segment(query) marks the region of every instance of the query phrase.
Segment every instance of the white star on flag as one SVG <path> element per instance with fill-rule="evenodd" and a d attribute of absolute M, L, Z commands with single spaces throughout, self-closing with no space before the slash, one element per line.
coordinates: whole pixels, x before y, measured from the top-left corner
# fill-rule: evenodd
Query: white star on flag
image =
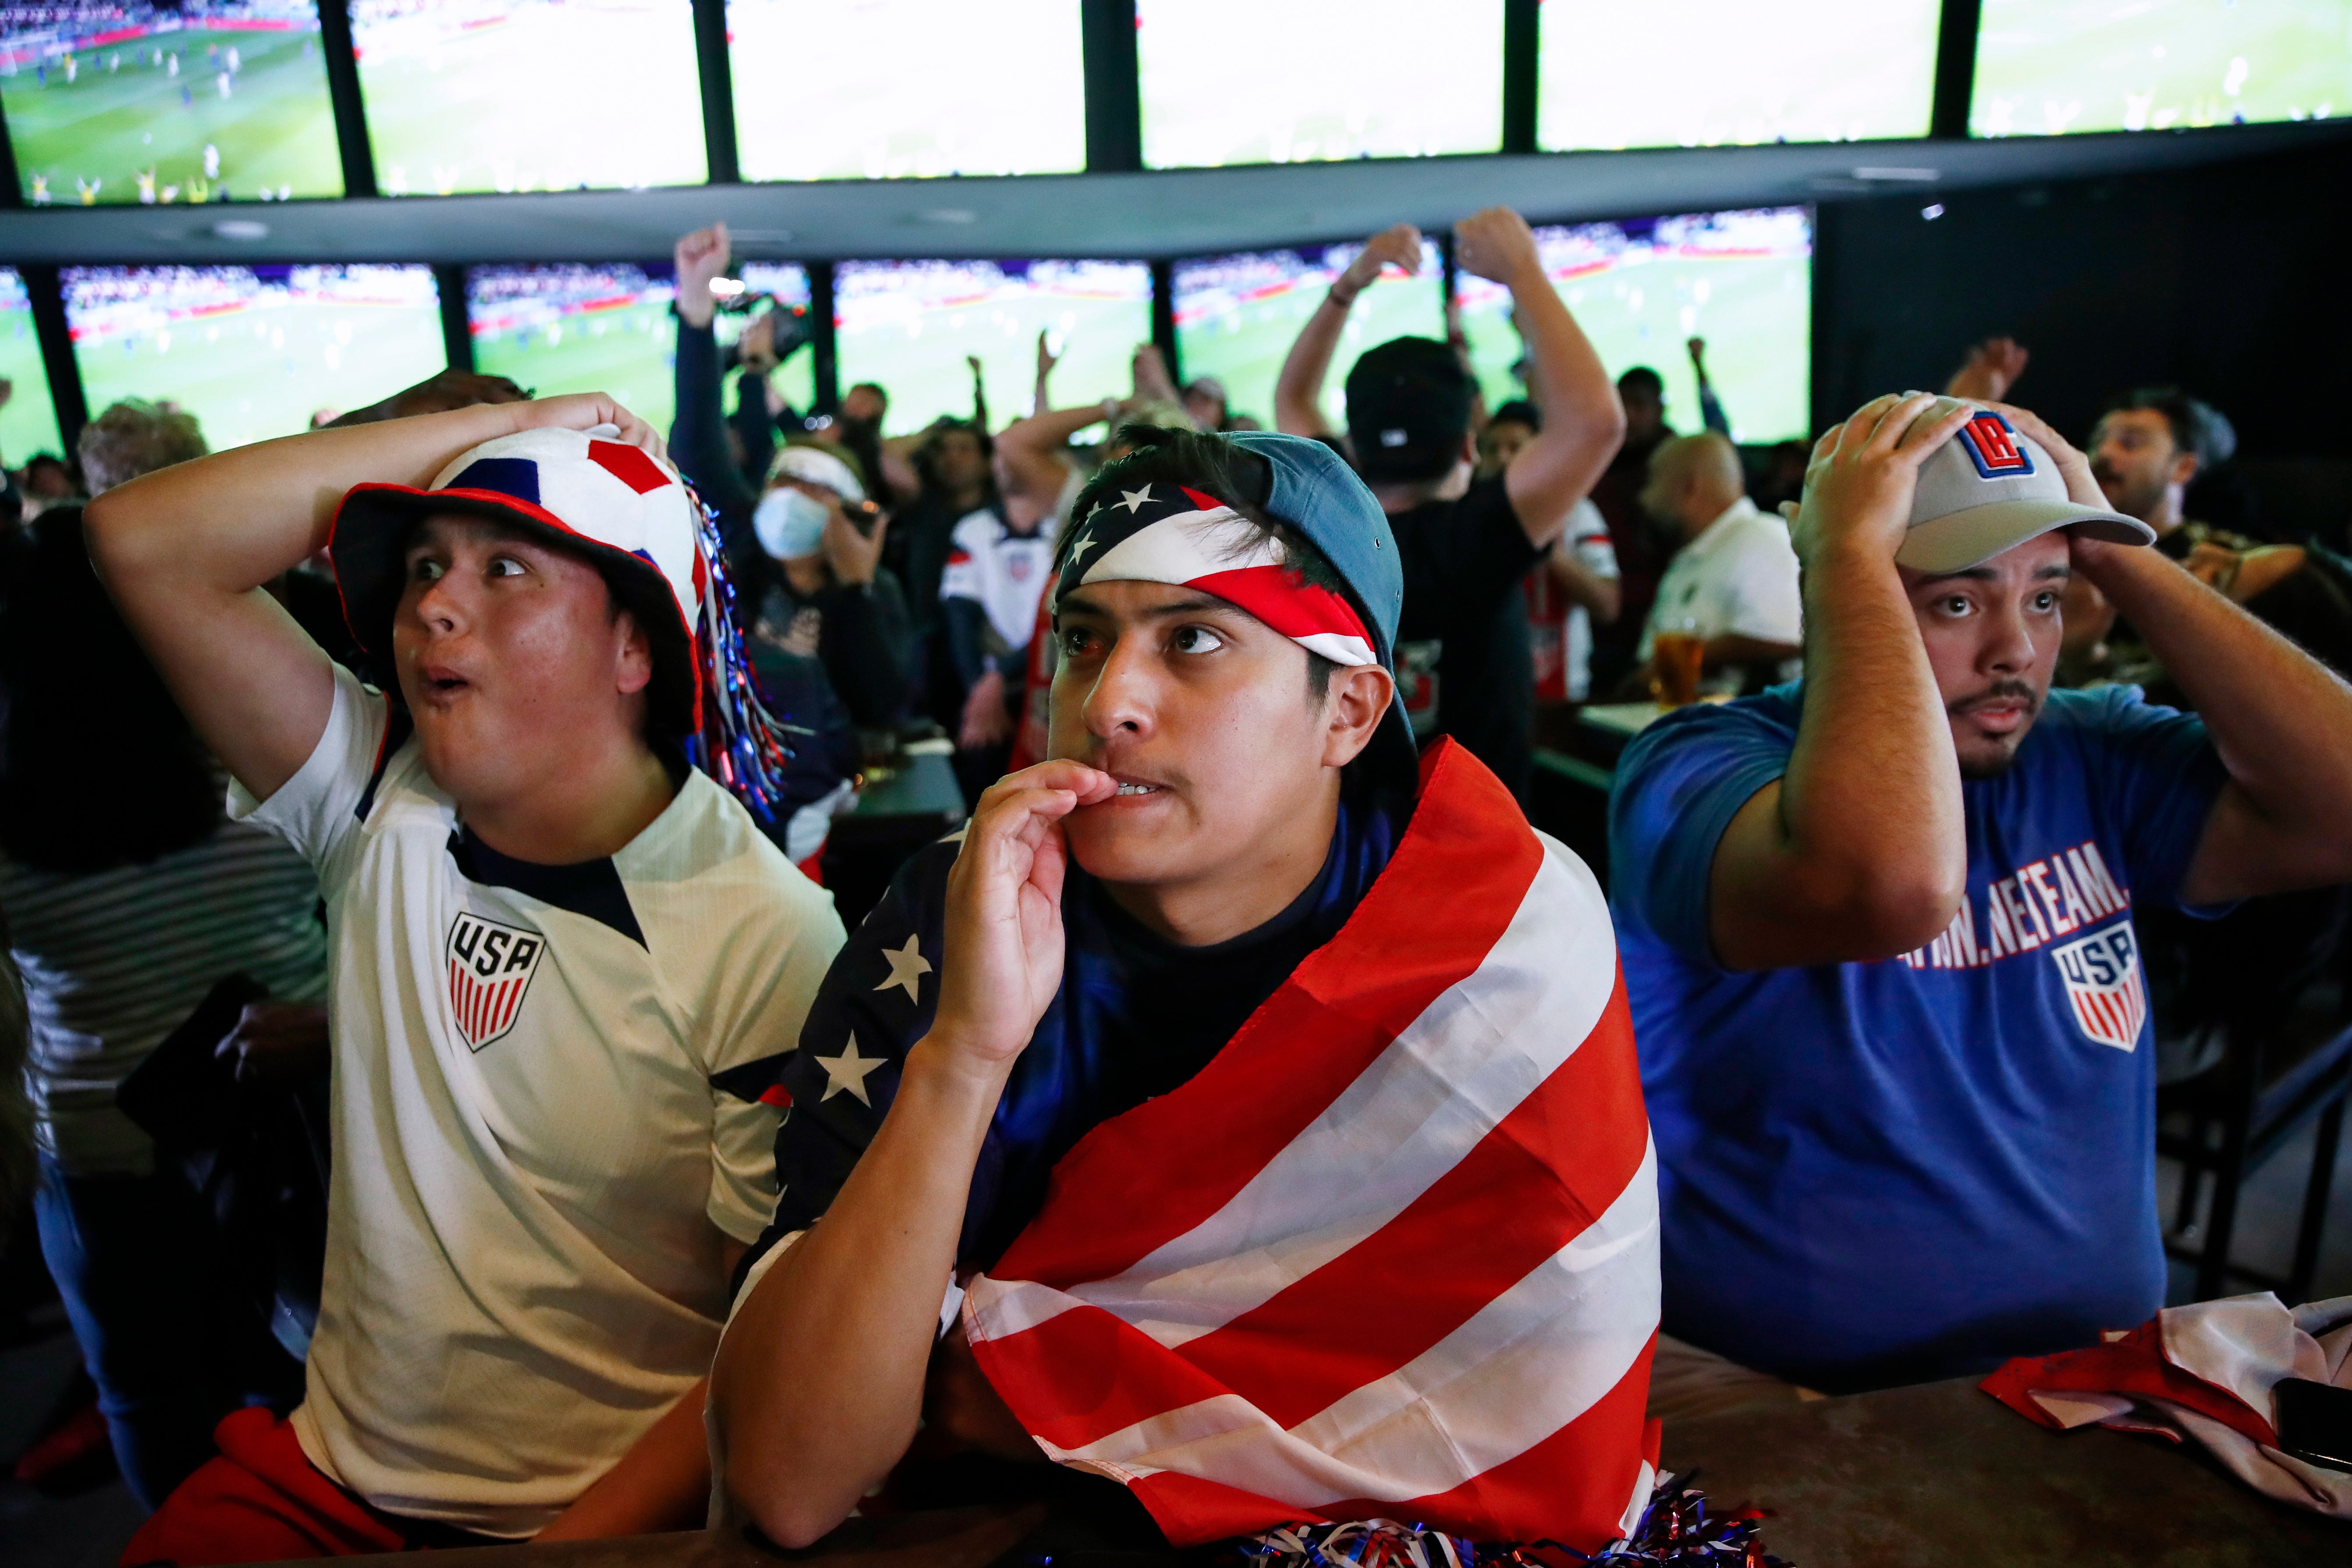
<path fill-rule="evenodd" d="M 871 1108 L 871 1101 L 864 1082 L 866 1077 L 887 1061 L 887 1058 L 862 1058 L 859 1055 L 854 1033 L 849 1036 L 844 1053 L 835 1058 L 815 1058 L 827 1075 L 828 1083 L 820 1103 L 845 1090 Z"/>
<path fill-rule="evenodd" d="M 882 952 L 890 968 L 887 977 L 874 988 L 877 992 L 896 985 L 904 989 L 910 1003 L 919 1003 L 919 976 L 931 972 L 932 966 L 919 952 L 918 935 L 910 932 L 903 949 L 894 950 L 884 947 Z"/>
<path fill-rule="evenodd" d="M 1069 552 L 1069 563 L 1074 568 L 1078 566 L 1085 553 L 1096 547 L 1097 542 L 1093 540 L 1090 531 L 1081 533 L 1074 542 Z"/>
<path fill-rule="evenodd" d="M 1150 500 L 1152 489 L 1149 484 L 1139 491 L 1121 491 L 1122 500 L 1112 504 L 1124 507 L 1132 516 L 1139 510 L 1140 506 Z"/>

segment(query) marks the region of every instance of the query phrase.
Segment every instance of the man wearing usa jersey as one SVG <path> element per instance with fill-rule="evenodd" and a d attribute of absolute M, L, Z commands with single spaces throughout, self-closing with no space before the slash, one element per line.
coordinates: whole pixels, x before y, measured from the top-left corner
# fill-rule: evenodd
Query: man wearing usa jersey
<path fill-rule="evenodd" d="M 89 521 L 94 557 L 176 696 L 235 778 L 234 810 L 283 835 L 316 868 L 331 921 L 334 1151 L 323 1298 L 302 1404 L 287 1421 L 248 1409 L 221 1424 L 220 1454 L 175 1491 L 126 1550 L 127 1563 L 226 1563 L 387 1551 L 461 1541 L 625 1534 L 692 1521 L 707 1489 L 701 1384 L 721 1325 L 728 1272 L 772 1205 L 773 1079 L 844 933 L 826 899 L 787 864 L 739 802 L 685 760 L 708 711 L 742 719 L 709 656 L 730 643 L 696 504 L 641 421 L 598 395 L 478 407 L 277 440 L 171 468 L 109 492 Z M 331 664 L 259 586 L 322 547 L 330 551 L 347 617 L 383 690 Z"/>
<path fill-rule="evenodd" d="M 2107 508 L 2084 457 L 2022 409 L 1910 395 L 1876 398 L 1817 446 L 1791 533 L 1803 564 L 1806 679 L 1743 701 L 1669 714 L 1628 748 L 1612 794 L 1612 891 L 1662 1167 L 1665 1331 L 1732 1362 L 1832 1392 L 1961 1374 L 2137 1325 L 2160 1306 L 2166 1281 L 2154 1191 L 2154 1053 L 2133 912 L 2154 906 L 2208 910 L 2252 895 L 2352 878 L 2352 689 L 2152 548 L 2147 525 Z M 2180 668 L 2200 718 L 2145 703 L 2135 688 L 2053 691 L 2063 589 L 2084 574 Z"/>
<path fill-rule="evenodd" d="M 1444 741 L 1418 763 L 1390 664 L 1405 577 L 1375 497 L 1325 443 L 1266 432 L 1213 436 L 1128 426 L 1135 447 L 1082 491 L 1056 563 L 1049 756 L 986 792 L 965 834 L 917 856 L 834 965 L 783 1083 L 793 1100 L 778 1139 L 779 1210 L 746 1271 L 711 1384 L 721 1499 L 791 1546 L 823 1534 L 899 1461 L 925 1415 L 927 1438 L 1087 1471 L 1126 1484 L 1180 1546 L 1303 1519 L 1415 1518 L 1480 1539 L 1607 1541 L 1645 1485 L 1641 1408 L 1655 1320 L 1654 1187 L 1606 908 L 1582 864 L 1529 829 L 1508 792 L 1468 751 Z"/>

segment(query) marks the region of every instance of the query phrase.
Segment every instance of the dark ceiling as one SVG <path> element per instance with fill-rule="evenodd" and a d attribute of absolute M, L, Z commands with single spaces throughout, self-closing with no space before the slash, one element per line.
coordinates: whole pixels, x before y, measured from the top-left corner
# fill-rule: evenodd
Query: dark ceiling
<path fill-rule="evenodd" d="M 1484 205 L 1505 203 L 1542 222 L 1783 205 L 1916 190 L 1925 205 L 1944 191 L 2210 163 L 2342 138 L 2352 126 L 2332 122 L 1990 141 L 1925 141 L 1298 164 L 1192 172 L 691 187 L 650 190 L 176 207 L 68 208 L 0 212 L 0 262 L 92 263 L 382 260 L 440 262 L 644 259 L 666 256 L 676 235 L 719 218 L 732 225 L 739 256 L 818 258 L 880 257 L 1179 256 L 1362 236 L 1402 218 L 1434 229 Z"/>

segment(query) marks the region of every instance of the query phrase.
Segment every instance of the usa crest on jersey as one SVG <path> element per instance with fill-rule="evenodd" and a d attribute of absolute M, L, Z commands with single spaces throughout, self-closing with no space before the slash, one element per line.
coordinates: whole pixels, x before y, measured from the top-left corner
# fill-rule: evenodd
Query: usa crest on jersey
<path fill-rule="evenodd" d="M 468 912 L 460 912 L 451 926 L 446 945 L 448 995 L 453 1021 L 470 1049 L 478 1052 L 509 1031 L 519 1016 L 530 983 L 546 949 L 543 934 L 502 923 Z"/>
<path fill-rule="evenodd" d="M 2148 1011 L 2133 927 L 2126 920 L 2053 951 L 2051 955 L 2066 986 L 2069 1002 L 2081 1029 L 2092 1040 L 2126 1051 L 2134 1049 Z"/>

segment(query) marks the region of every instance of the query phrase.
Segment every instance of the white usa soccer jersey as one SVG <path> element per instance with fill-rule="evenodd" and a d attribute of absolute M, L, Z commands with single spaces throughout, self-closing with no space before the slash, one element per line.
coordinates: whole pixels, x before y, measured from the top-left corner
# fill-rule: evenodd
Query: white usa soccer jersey
<path fill-rule="evenodd" d="M 772 1208 L 775 1110 L 761 1101 L 845 934 L 827 896 L 789 866 L 735 800 L 698 772 L 638 837 L 608 860 L 553 868 L 509 860 L 468 836 L 383 698 L 340 670 L 331 718 L 311 758 L 267 804 L 232 803 L 289 839 L 316 867 L 331 925 L 335 1146 L 323 1302 L 295 1428 L 311 1462 L 380 1509 L 499 1535 L 530 1535 L 547 1524 L 707 1371 L 725 1308 L 722 1238 L 754 1239 Z"/>

